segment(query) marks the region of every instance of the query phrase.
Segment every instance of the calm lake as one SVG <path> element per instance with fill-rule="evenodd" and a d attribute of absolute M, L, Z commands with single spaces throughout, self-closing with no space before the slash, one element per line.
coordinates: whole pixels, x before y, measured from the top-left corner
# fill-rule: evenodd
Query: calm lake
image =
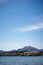
<path fill-rule="evenodd" d="M 0 65 L 43 65 L 43 56 L 26 56 L 28 57 L 24 56 L 0 56 Z"/>

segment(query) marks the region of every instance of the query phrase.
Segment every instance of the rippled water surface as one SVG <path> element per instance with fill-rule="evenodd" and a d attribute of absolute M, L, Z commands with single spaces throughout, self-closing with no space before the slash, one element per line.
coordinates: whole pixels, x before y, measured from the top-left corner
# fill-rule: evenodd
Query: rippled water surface
<path fill-rule="evenodd" d="M 0 65 L 43 65 L 43 56 L 26 56 L 28 57 L 22 56 L 24 57 L 20 56 L 0 56 Z"/>

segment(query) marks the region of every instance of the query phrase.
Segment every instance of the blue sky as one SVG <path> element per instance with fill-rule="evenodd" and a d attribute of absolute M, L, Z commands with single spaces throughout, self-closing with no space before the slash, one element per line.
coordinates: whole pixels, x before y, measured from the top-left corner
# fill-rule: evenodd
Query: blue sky
<path fill-rule="evenodd" d="M 43 48 L 43 0 L 0 0 L 0 50 L 9 50 L 21 48 L 25 46 L 31 46 L 41 49 L 39 48 Z"/>

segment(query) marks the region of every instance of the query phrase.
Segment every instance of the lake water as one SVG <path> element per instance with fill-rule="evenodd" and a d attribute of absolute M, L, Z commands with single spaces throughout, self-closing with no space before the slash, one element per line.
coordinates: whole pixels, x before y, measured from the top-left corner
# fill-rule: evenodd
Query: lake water
<path fill-rule="evenodd" d="M 26 56 L 28 57 L 24 56 L 0 56 L 0 65 L 43 65 L 43 56 Z"/>

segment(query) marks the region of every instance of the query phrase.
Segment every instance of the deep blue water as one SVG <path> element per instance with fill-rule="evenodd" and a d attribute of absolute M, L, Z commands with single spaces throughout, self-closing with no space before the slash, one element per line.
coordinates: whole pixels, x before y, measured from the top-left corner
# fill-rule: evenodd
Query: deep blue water
<path fill-rule="evenodd" d="M 24 57 L 20 56 L 0 56 L 0 65 L 43 65 L 43 56 L 26 56 L 28 57 L 22 56 Z"/>

